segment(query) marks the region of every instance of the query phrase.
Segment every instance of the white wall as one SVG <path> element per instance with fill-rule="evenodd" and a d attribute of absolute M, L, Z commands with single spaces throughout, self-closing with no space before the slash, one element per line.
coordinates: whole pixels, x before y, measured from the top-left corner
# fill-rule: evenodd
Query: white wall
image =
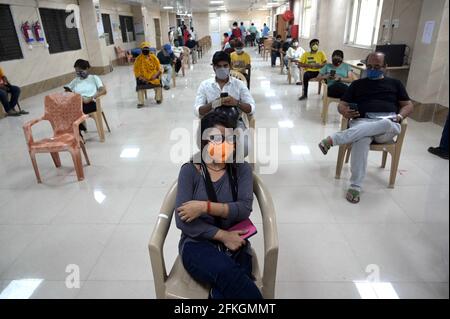
<path fill-rule="evenodd" d="M 88 59 L 82 24 L 79 29 L 79 34 L 81 45 L 81 50 L 62 52 L 63 53 L 50 54 L 48 49 L 42 44 L 34 44 L 32 50 L 29 50 L 22 36 L 20 29 L 21 23 L 27 20 L 32 21 L 38 20 L 38 12 L 34 5 L 34 1 L 17 0 L 7 1 L 0 0 L 0 3 L 11 5 L 11 10 L 24 58 L 20 59 L 0 62 L 2 67 L 10 80 L 17 85 L 23 86 L 73 72 L 73 64 L 77 58 Z M 60 9 L 65 9 L 68 4 L 75 4 L 77 0 L 69 1 L 61 1 L 58 3 L 47 1 L 40 1 L 40 7 Z"/>
<path fill-rule="evenodd" d="M 261 11 L 255 10 L 257 11 L 233 12 L 221 13 L 220 18 L 221 34 L 230 30 L 232 22 L 237 21 L 240 26 L 241 20 L 244 24 L 247 28 L 251 22 L 255 22 L 254 23 L 258 30 L 262 29 L 264 23 L 267 23 L 268 19 L 270 16 L 270 11 Z M 268 24 L 269 28 L 271 26 Z M 271 27 L 271 31 L 273 31 Z"/>

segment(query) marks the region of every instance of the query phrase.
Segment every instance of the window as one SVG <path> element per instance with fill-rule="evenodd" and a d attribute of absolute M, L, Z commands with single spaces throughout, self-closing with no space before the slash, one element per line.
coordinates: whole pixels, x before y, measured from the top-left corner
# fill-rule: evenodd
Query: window
<path fill-rule="evenodd" d="M 66 20 L 71 18 L 74 13 L 69 11 L 67 12 L 61 9 L 56 9 L 40 8 L 39 10 L 47 43 L 49 44 L 49 50 L 50 54 L 58 53 L 67 51 L 80 50 L 81 46 L 78 30 L 78 28 L 74 26 L 70 27 L 66 24 Z"/>
<path fill-rule="evenodd" d="M 370 48 L 372 46 L 377 43 L 379 27 L 380 22 L 381 10 L 383 2 L 382 0 L 352 0 L 349 10 L 349 15 L 347 25 L 346 43 L 348 44 Z"/>
<path fill-rule="evenodd" d="M 129 16 L 119 16 L 121 30 L 123 42 L 130 42 L 135 41 L 135 32 L 134 28 L 133 17 Z"/>
<path fill-rule="evenodd" d="M 102 14 L 102 19 L 105 36 L 107 45 L 110 45 L 114 44 L 113 36 L 112 31 L 111 25 L 110 16 L 109 14 Z"/>
<path fill-rule="evenodd" d="M 0 35 L 1 33 L 0 42 L 0 61 L 3 61 L 23 58 L 23 56 L 18 39 L 13 19 L 11 13 L 9 5 L 0 5 Z"/>
<path fill-rule="evenodd" d="M 301 37 L 305 38 L 309 38 L 311 35 L 311 29 L 313 10 L 313 0 L 304 0 L 303 3 L 302 20 L 301 33 Z"/>

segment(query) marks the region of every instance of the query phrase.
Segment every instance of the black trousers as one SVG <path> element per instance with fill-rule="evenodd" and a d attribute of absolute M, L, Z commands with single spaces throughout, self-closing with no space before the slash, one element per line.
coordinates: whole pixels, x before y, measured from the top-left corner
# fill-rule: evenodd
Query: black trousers
<path fill-rule="evenodd" d="M 328 96 L 334 98 L 340 98 L 344 95 L 348 88 L 349 87 L 345 84 L 341 82 L 337 82 L 329 86 L 328 87 Z"/>
<path fill-rule="evenodd" d="M 84 114 L 88 114 L 96 111 L 96 103 L 97 102 L 93 101 L 89 103 L 83 103 L 83 112 Z M 81 122 L 79 126 L 80 132 L 85 131 L 87 130 L 86 126 L 82 123 Z"/>
<path fill-rule="evenodd" d="M 182 66 L 181 57 L 180 55 L 180 58 L 177 59 L 175 65 L 175 73 L 178 73 Z"/>
<path fill-rule="evenodd" d="M 304 72 L 303 79 L 303 95 L 306 96 L 308 95 L 308 91 L 309 81 L 312 79 L 317 77 L 319 73 L 318 71 L 306 71 L 308 72 Z"/>

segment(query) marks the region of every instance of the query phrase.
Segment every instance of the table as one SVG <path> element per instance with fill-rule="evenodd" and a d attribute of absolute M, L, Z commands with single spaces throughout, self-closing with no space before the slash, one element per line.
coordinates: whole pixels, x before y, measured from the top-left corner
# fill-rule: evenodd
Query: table
<path fill-rule="evenodd" d="M 355 69 L 361 71 L 359 72 L 359 76 L 360 78 L 362 74 L 366 69 L 366 65 L 364 64 L 359 60 L 347 60 L 343 62 L 346 63 L 352 67 L 352 69 Z M 404 65 L 402 66 L 388 67 L 386 68 L 387 72 L 392 71 L 398 71 L 405 70 L 409 70 L 410 66 L 408 65 Z M 362 64 L 363 65 L 358 65 L 358 64 Z"/>

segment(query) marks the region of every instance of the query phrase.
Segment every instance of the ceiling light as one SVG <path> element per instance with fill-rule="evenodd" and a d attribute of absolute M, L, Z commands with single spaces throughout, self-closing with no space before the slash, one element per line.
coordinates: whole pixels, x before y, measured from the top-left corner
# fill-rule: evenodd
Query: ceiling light
<path fill-rule="evenodd" d="M 164 6 L 163 9 L 167 10 L 171 10 L 175 8 L 171 6 Z"/>
<path fill-rule="evenodd" d="M 225 1 L 221 1 L 217 0 L 218 1 L 214 0 L 209 2 L 211 3 L 209 4 L 223 4 L 224 2 Z"/>

